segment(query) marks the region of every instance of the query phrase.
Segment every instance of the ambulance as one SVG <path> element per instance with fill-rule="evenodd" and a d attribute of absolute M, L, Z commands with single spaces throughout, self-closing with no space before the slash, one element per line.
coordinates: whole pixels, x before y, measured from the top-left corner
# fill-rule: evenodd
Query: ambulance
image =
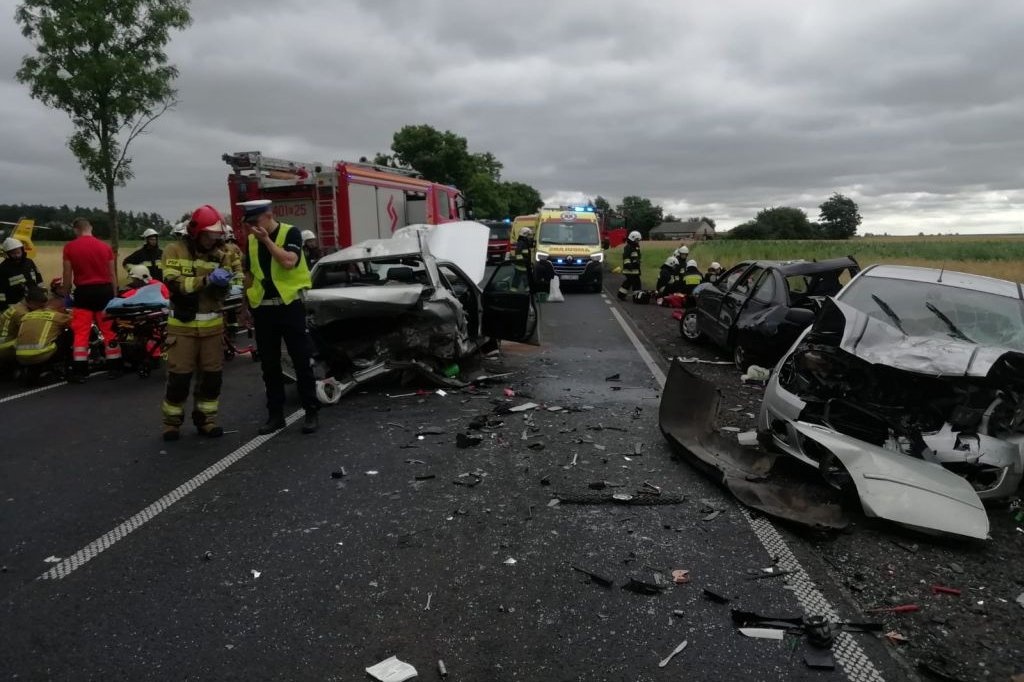
<path fill-rule="evenodd" d="M 602 238 L 598 216 L 592 206 L 563 206 L 555 208 L 545 207 L 536 215 L 517 217 L 513 223 L 511 242 L 515 243 L 523 227 L 531 227 L 536 241 L 536 259 L 546 258 L 552 265 L 562 285 L 569 287 L 578 286 L 597 293 L 602 290 L 605 255 L 602 246 Z"/>

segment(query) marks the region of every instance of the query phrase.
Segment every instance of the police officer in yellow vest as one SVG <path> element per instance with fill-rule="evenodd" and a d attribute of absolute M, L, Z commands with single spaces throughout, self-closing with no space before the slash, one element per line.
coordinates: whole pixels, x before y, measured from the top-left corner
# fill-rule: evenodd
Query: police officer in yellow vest
<path fill-rule="evenodd" d="M 220 437 L 224 430 L 217 424 L 223 365 L 223 301 L 232 283 L 240 274 L 240 264 L 234 263 L 221 247 L 224 226 L 219 211 L 210 205 L 204 205 L 194 211 L 188 223 L 186 237 L 167 246 L 163 253 L 164 282 L 171 293 L 170 305 L 171 311 L 167 324 L 167 384 L 162 409 L 165 441 L 178 441 L 193 374 L 197 374 L 192 419 L 200 434 L 210 437 Z"/>
<path fill-rule="evenodd" d="M 310 434 L 317 431 L 319 402 L 316 396 L 316 384 L 312 369 L 311 348 L 305 325 L 305 311 L 300 292 L 311 287 L 309 267 L 303 251 L 303 242 L 300 230 L 294 226 L 276 222 L 270 200 L 253 200 L 240 203 L 245 212 L 244 219 L 249 228 L 248 246 L 245 258 L 247 298 L 253 313 L 256 340 L 267 396 L 268 421 L 259 429 L 259 434 L 268 434 L 285 427 L 284 407 L 285 393 L 281 362 L 281 345 L 283 341 L 293 362 L 299 396 L 305 412 L 302 433 Z"/>

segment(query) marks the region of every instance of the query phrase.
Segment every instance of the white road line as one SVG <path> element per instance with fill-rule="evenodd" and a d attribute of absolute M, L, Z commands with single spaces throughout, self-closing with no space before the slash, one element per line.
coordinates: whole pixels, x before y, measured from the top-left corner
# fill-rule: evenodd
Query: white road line
<path fill-rule="evenodd" d="M 792 572 L 790 583 L 800 605 L 808 615 L 822 615 L 833 621 L 839 620 L 836 610 L 815 584 L 769 519 L 763 518 L 754 518 L 742 505 L 738 505 L 741 513 L 751 527 L 756 536 L 770 556 L 778 557 L 778 567 Z M 884 682 L 884 678 L 861 647 L 849 633 L 841 632 L 835 637 L 834 656 L 852 682 Z M 612 308 L 611 312 L 662 389 L 666 382 L 666 376 L 617 309 Z"/>
<path fill-rule="evenodd" d="M 152 520 L 157 516 L 243 458 L 277 435 L 280 431 L 271 434 L 259 436 L 247 442 L 185 483 L 176 488 L 113 529 L 54 566 L 37 579 L 41 580 L 59 580 L 65 578 L 88 562 Z M 305 414 L 303 410 L 299 410 L 289 415 L 285 423 L 290 426 Z"/>
<path fill-rule="evenodd" d="M 20 393 L 0 398 L 0 404 L 12 401 L 50 390 L 67 384 L 66 380 L 57 383 L 45 386 Z"/>

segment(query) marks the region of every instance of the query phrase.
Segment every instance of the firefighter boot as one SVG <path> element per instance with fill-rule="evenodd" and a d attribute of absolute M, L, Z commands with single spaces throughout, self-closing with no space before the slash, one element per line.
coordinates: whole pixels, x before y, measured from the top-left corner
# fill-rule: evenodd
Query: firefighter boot
<path fill-rule="evenodd" d="M 258 435 L 268 435 L 285 428 L 286 422 L 283 413 L 272 413 L 269 416 L 265 424 L 258 429 Z"/>
<path fill-rule="evenodd" d="M 188 374 L 168 372 L 165 397 L 161 407 L 163 426 L 163 439 L 167 441 L 174 441 L 180 439 L 180 428 L 184 419 L 184 405 L 188 397 L 192 375 Z"/>
<path fill-rule="evenodd" d="M 180 430 L 178 426 L 164 424 L 163 428 L 162 439 L 169 442 L 178 441 L 180 438 Z"/>
<path fill-rule="evenodd" d="M 215 423 L 215 422 L 209 415 L 205 414 L 197 409 L 192 414 L 193 422 L 197 429 L 200 435 L 212 438 L 220 438 L 224 433 L 223 428 Z"/>
<path fill-rule="evenodd" d="M 224 432 L 222 427 L 216 424 L 219 407 L 219 398 L 222 382 L 222 371 L 205 371 L 200 374 L 195 397 L 195 408 L 192 414 L 193 422 L 201 435 L 213 438 L 220 438 Z M 219 354 L 220 348 L 218 343 L 217 351 Z"/>

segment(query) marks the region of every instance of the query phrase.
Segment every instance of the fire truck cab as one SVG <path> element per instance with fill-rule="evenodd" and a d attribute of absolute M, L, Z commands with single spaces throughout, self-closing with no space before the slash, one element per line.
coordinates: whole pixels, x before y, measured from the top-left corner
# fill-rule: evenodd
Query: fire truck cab
<path fill-rule="evenodd" d="M 292 161 L 268 157 L 256 151 L 225 154 L 221 157 L 232 168 L 228 180 L 233 226 L 244 236 L 243 211 L 237 203 L 255 199 L 272 199 L 274 213 L 278 220 L 315 233 L 323 252 L 331 252 L 368 239 L 389 239 L 398 228 L 413 224 L 434 225 L 466 219 L 466 200 L 457 188 L 427 181 L 414 172 L 361 162 L 338 161 L 331 164 Z"/>

